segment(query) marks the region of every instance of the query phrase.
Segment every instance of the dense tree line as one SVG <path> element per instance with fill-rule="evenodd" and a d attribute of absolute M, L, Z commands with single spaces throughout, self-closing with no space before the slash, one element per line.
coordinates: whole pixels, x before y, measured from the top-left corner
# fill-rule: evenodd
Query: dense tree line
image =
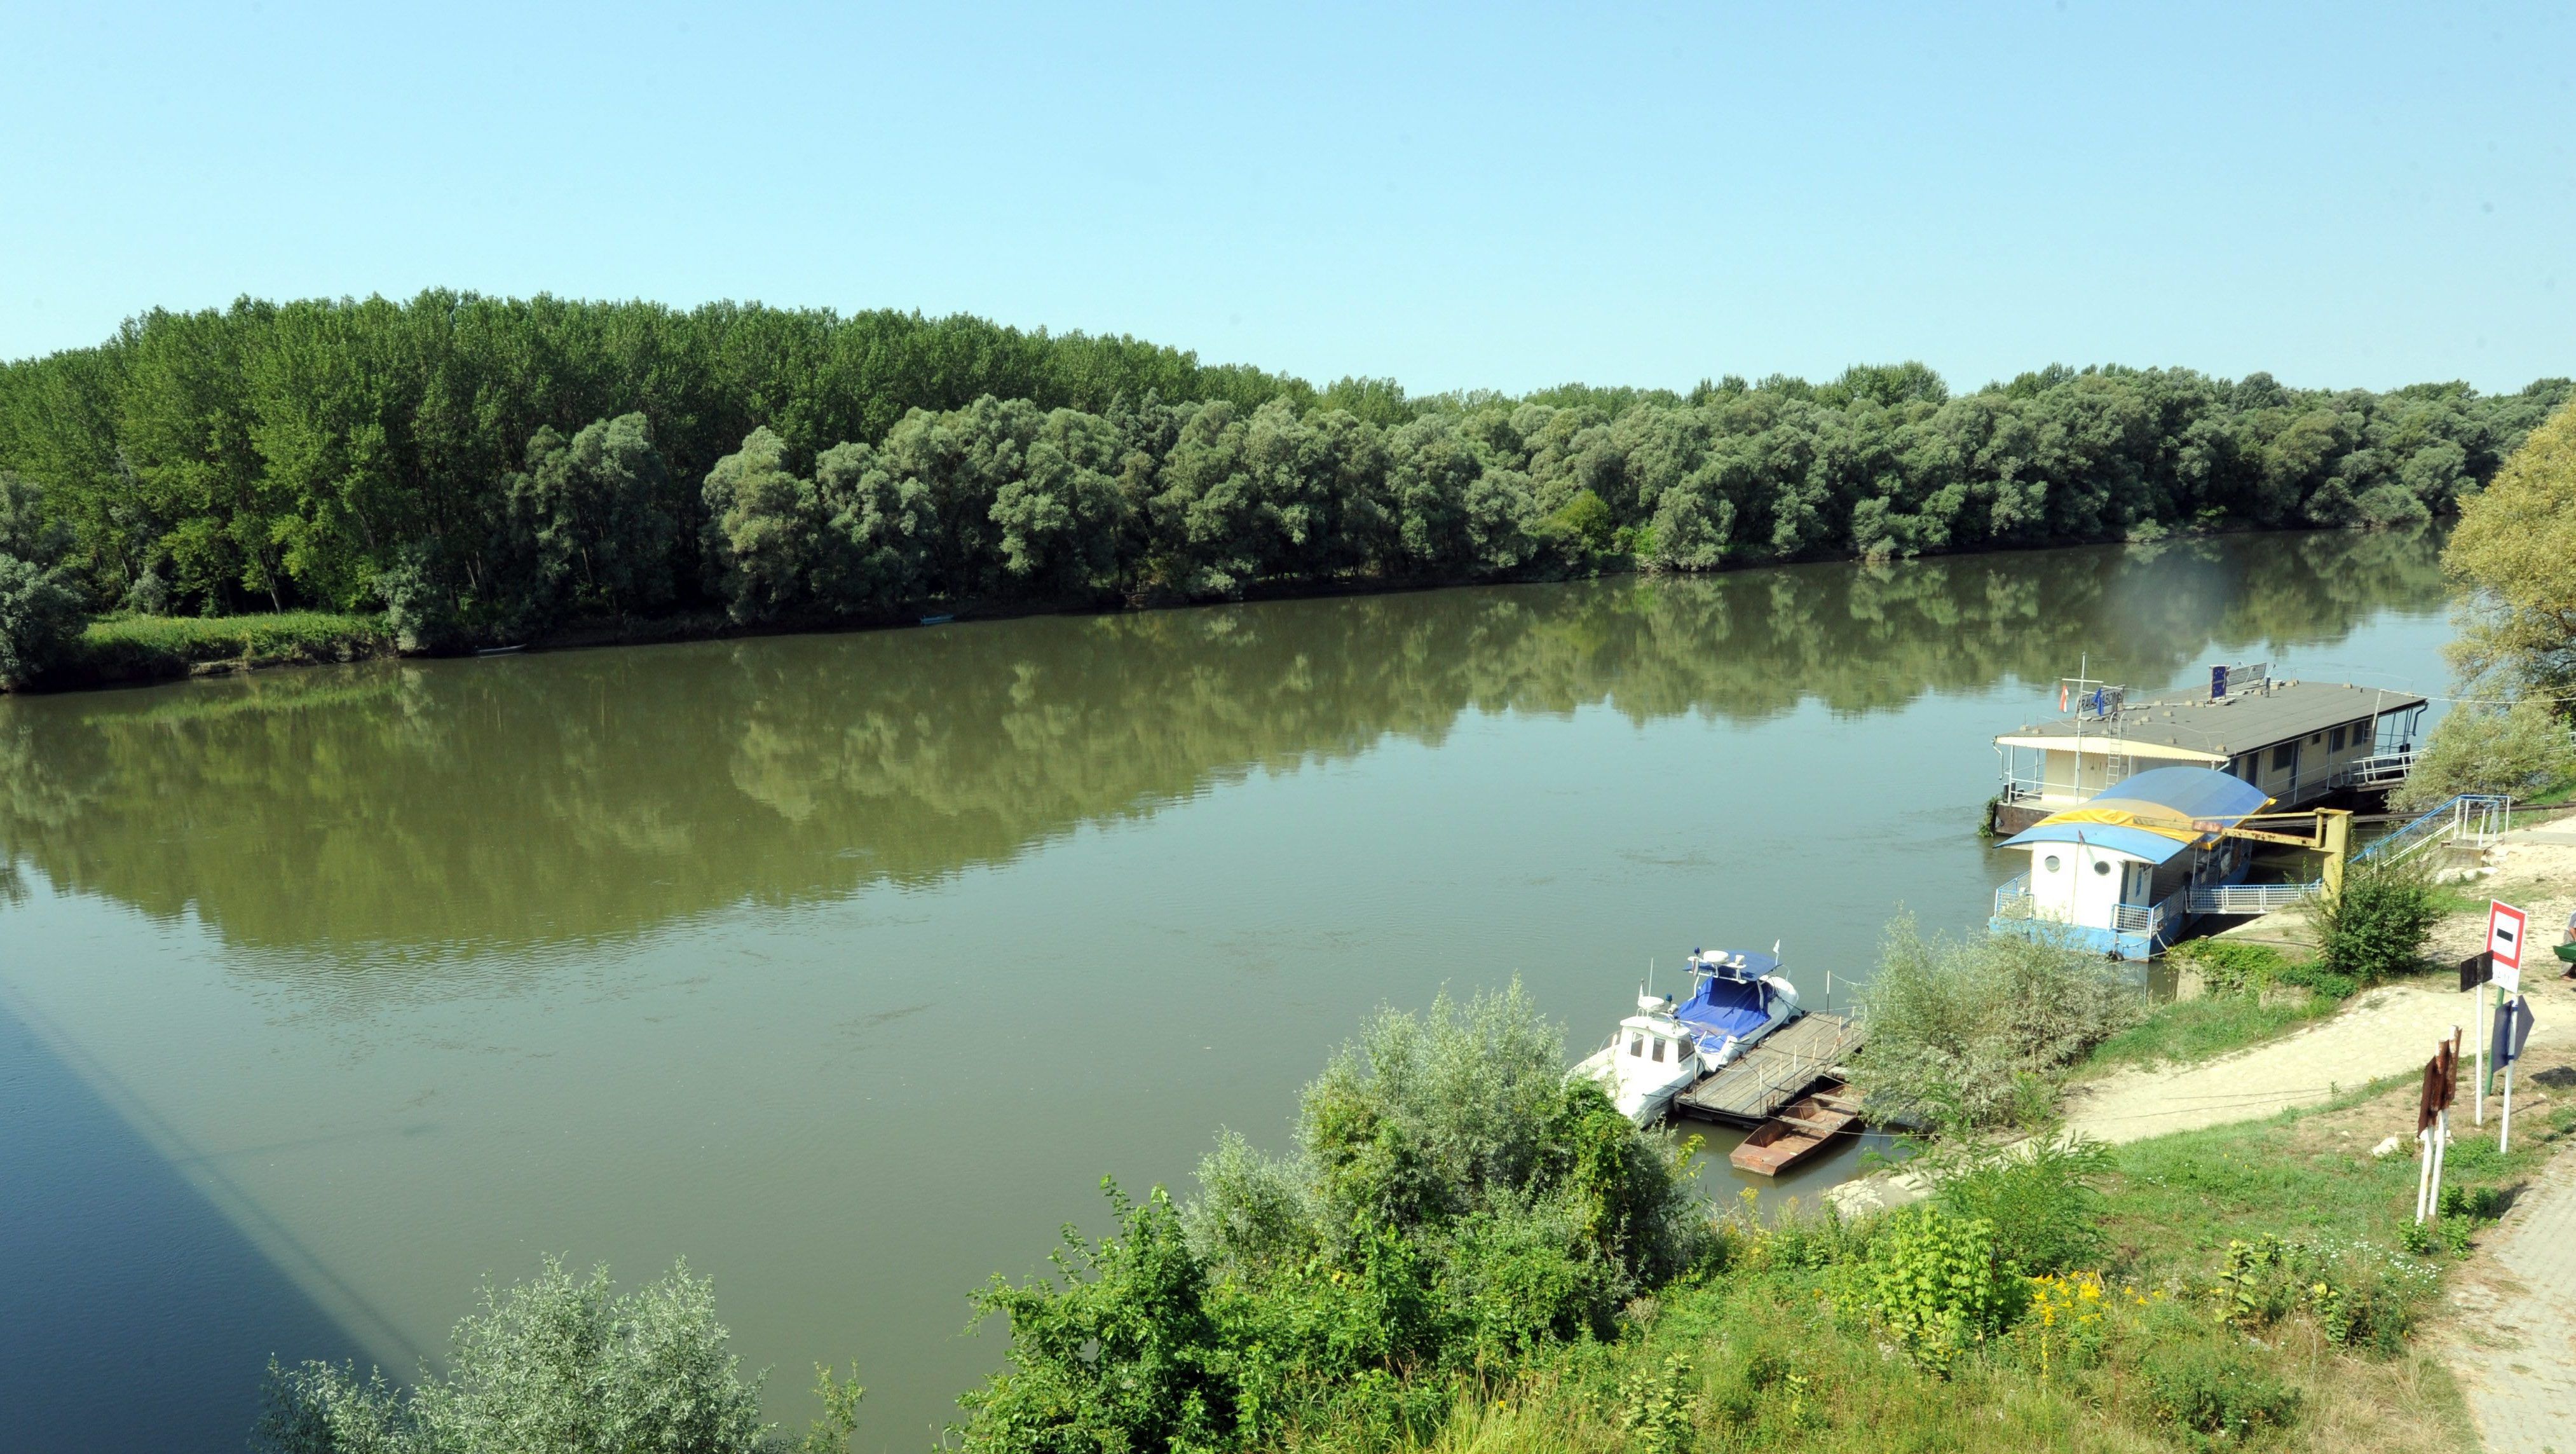
<path fill-rule="evenodd" d="M 224 311 L 144 314 L 105 344 L 0 368 L 0 467 L 34 488 L 70 540 L 62 561 L 96 606 L 171 611 L 390 606 L 423 637 L 524 638 L 574 618 L 720 605 L 739 620 L 875 614 L 930 600 L 1225 597 L 1271 581 L 1480 578 L 1579 571 L 1612 559 L 1686 570 L 1837 554 L 1879 555 L 2130 536 L 2203 520 L 2341 526 L 2417 522 L 2473 492 L 2571 386 L 2556 379 L 2501 397 L 2446 383 L 2384 392 L 2293 390 L 2262 374 L 2231 382 L 2183 370 L 2049 369 L 1958 397 L 1922 365 L 1854 368 L 1830 384 L 1730 378 L 1685 392 L 1589 389 L 1411 398 L 1387 381 L 1347 380 L 1325 388 L 1123 338 L 1026 333 L 965 317 L 499 299 L 433 291 L 408 302 L 241 302 Z"/>

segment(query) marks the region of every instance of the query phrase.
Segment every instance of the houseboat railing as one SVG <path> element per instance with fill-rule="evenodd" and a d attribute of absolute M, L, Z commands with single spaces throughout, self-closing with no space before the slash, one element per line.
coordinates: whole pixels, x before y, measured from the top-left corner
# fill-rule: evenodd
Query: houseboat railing
<path fill-rule="evenodd" d="M 2354 855 L 2354 862 L 2383 861 L 2393 863 L 2440 843 L 2456 843 L 2478 848 L 2490 847 L 2510 824 L 2511 798 L 2500 795 L 2467 794 L 2453 797 L 2366 846 Z M 2190 912 L 2197 914 L 2254 915 L 2294 906 L 2305 896 L 2322 890 L 2321 880 L 2301 883 L 2249 885 L 2244 884 L 2194 888 L 2189 891 Z"/>
<path fill-rule="evenodd" d="M 1997 889 L 1994 902 L 1994 917 L 2006 919 L 2025 919 L 2033 917 L 2033 901 L 2029 891 L 2029 875 L 2026 873 L 2015 877 Z"/>
<path fill-rule="evenodd" d="M 2379 753 L 2344 765 L 2336 769 L 2330 779 L 2330 786 L 2375 789 L 2395 786 L 2408 775 L 2420 755 L 2420 749 L 2410 747 Z"/>
<path fill-rule="evenodd" d="M 2191 888 L 2189 892 L 2190 911 L 2195 914 L 2240 915 L 2258 915 L 2293 906 L 2318 885 L 2304 883 L 2284 884 L 2236 884 Z"/>

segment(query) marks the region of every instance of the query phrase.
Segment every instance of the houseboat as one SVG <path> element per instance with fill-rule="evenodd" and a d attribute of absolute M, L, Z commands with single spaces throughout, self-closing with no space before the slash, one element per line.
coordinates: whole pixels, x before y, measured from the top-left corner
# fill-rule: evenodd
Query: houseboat
<path fill-rule="evenodd" d="M 2183 936 L 2191 919 L 2191 891 L 2241 881 L 2252 845 L 2222 835 L 2267 806 L 2268 794 L 2241 778 L 2212 768 L 2175 766 L 2143 771 L 2074 806 L 2051 813 L 2001 845 L 2029 853 L 2031 868 L 1996 891 L 1992 930 L 2041 935 L 2129 960 L 2146 960 Z"/>
<path fill-rule="evenodd" d="M 2162 767 L 2197 767 L 2235 776 L 2287 811 L 2309 806 L 2340 790 L 2381 791 L 2402 780 L 2419 744 L 2426 699 L 2413 693 L 2345 684 L 2273 679 L 2260 668 L 2216 667 L 2209 688 L 2132 699 L 2119 689 L 2083 681 L 2060 689 L 2061 714 L 1994 737 L 2002 778 L 1988 825 L 1997 834 L 2019 833 L 2058 812 L 2080 806 L 2125 779 Z"/>

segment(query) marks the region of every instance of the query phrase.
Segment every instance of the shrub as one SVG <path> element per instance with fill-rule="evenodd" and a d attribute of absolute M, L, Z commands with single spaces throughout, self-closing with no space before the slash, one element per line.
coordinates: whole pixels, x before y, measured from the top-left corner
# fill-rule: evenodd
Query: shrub
<path fill-rule="evenodd" d="M 2186 966 L 2200 973 L 2208 995 L 2256 994 L 2269 984 L 2279 981 L 2290 962 L 2273 946 L 2247 942 L 2208 938 L 2191 940 L 2175 946 L 2168 954 L 2168 961 L 2180 967 Z"/>
<path fill-rule="evenodd" d="M 407 1399 L 389 1390 L 379 1375 L 360 1382 L 353 1369 L 312 1362 L 290 1371 L 272 1367 L 263 1411 L 252 1446 L 278 1454 L 473 1454 L 506 1448 L 516 1454 L 589 1454 L 602 1450 L 654 1450 L 664 1454 L 757 1454 L 771 1432 L 758 1416 L 759 1378 L 743 1383 L 724 1328 L 715 1321 L 711 1285 L 679 1264 L 664 1278 L 623 1297 L 613 1294 L 604 1266 L 583 1281 L 550 1257 L 537 1279 L 502 1291 L 485 1290 L 482 1311 L 461 1321 L 454 1332 L 448 1378 L 425 1376 Z"/>
<path fill-rule="evenodd" d="M 2140 1365 L 2149 1406 L 2159 1421 L 2189 1436 L 2196 1447 L 2207 1447 L 2212 1439 L 2225 1439 L 2240 1443 L 2261 1431 L 2285 1426 L 2297 1415 L 2298 1394 L 2253 1357 L 2238 1349 L 2204 1339 L 2190 1339 L 2153 1348 Z"/>
<path fill-rule="evenodd" d="M 991 1285 L 976 1304 L 1010 1319 L 1010 1367 L 964 1401 L 969 1419 L 956 1433 L 970 1452 L 1196 1448 L 1275 1441 L 1291 1428 L 1336 1425 L 1383 1444 L 1434 1426 L 1450 1407 L 1446 1374 L 1488 1374 L 1515 1368 L 1548 1345 L 1616 1334 L 1621 1305 L 1687 1268 L 1712 1242 L 1688 1173 L 1691 1147 L 1640 1133 L 1591 1081 L 1567 1079 L 1562 1039 L 1517 986 L 1460 1004 L 1441 997 L 1426 1014 L 1381 1010 L 1304 1093 L 1295 1153 L 1271 1159 L 1229 1134 L 1201 1164 L 1198 1196 L 1178 1211 L 1159 1189 L 1138 1206 L 1117 1200 L 1121 1231 L 1095 1247 L 1069 1235 L 1056 1282 Z"/>
<path fill-rule="evenodd" d="M 2109 1036 L 2144 1014 L 2143 995 L 2103 959 L 2014 934 L 1955 941 L 1922 937 L 1910 916 L 1900 915 L 1889 927 L 1878 974 L 1865 993 L 1861 1013 L 1871 1036 L 1856 1065 L 1860 1085 L 1880 1116 L 1932 1118 L 1967 1126 L 1993 1125 L 2045 1107 L 2050 1080 Z"/>
<path fill-rule="evenodd" d="M 1619 1388 L 1618 1423 L 1636 1454 L 1677 1454 L 1690 1443 L 1691 1421 L 1686 1385 L 1690 1376 L 1689 1364 L 1680 1354 L 1673 1354 L 1658 1365 L 1642 1364 L 1622 1378 Z"/>
<path fill-rule="evenodd" d="M 1065 1248 L 1054 1255 L 1063 1285 L 1042 1280 L 1018 1287 L 998 1277 L 972 1300 L 979 1315 L 1003 1313 L 1012 1332 L 1006 1370 L 960 1400 L 969 1420 L 957 1433 L 966 1451 L 1073 1451 L 1213 1448 L 1234 1443 L 1242 1413 L 1230 1361 L 1221 1346 L 1205 1267 L 1190 1250 L 1175 1209 L 1159 1189 L 1137 1205 L 1106 1184 L 1121 1230 L 1093 1247 L 1067 1227 Z"/>
<path fill-rule="evenodd" d="M 2330 1344 L 2385 1353 L 2396 1352 L 2413 1320 L 2413 1309 L 2431 1281 L 2427 1270 L 2363 1242 L 2289 1240 L 2267 1235 L 2251 1241 L 2230 1240 L 2221 1270 L 2204 1296 L 2217 1321 L 2256 1335 L 2297 1314 L 2309 1316 Z M 2430 1253 L 2437 1233 L 2426 1232 L 2420 1252 Z M 2403 1231 L 2424 1231 L 2409 1222 Z"/>
<path fill-rule="evenodd" d="M 2096 1183 L 2111 1171 L 2112 1159 L 2108 1146 L 2085 1138 L 2044 1135 L 2011 1150 L 1985 1157 L 1938 1180 L 1933 1200 L 1946 1212 L 1961 1219 L 1986 1223 L 1993 1229 L 1995 1253 L 2003 1264 L 2029 1276 L 2057 1275 L 2098 1264 L 2105 1245 L 2099 1222 L 2104 1201 Z"/>
<path fill-rule="evenodd" d="M 2018 1311 L 2026 1289 L 1998 1263 L 1993 1223 L 1956 1216 L 1935 1205 L 1916 1205 L 1891 1214 L 1871 1243 L 1867 1260 L 1850 1265 L 1842 1286 L 1846 1297 L 1855 1297 L 1873 1325 L 1889 1336 L 1918 1367 L 1946 1376 L 1960 1355 L 2002 1329 Z"/>
<path fill-rule="evenodd" d="M 2441 914 L 2437 893 L 2421 861 L 2391 862 L 2373 859 L 2356 861 L 2347 867 L 2340 890 L 2311 900 L 2311 917 L 2318 930 L 2319 954 L 2311 967 L 2320 990 L 2350 994 L 2355 988 L 2419 968 L 2424 947 Z"/>

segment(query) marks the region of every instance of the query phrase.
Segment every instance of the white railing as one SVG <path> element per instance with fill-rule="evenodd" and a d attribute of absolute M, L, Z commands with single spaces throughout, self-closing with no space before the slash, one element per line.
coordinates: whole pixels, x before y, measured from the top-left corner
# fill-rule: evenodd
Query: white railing
<path fill-rule="evenodd" d="M 2318 885 L 2295 883 L 2291 884 L 2237 884 L 2191 888 L 2188 892 L 2190 909 L 2193 914 L 2258 915 L 2293 906 Z"/>
<path fill-rule="evenodd" d="M 2352 856 L 2355 863 L 2374 861 L 2397 862 L 2439 843 L 2461 843 L 2480 848 L 2491 846 L 2510 824 L 2511 798 L 2498 795 L 2458 795 L 2367 845 Z M 2293 906 L 2305 896 L 2322 890 L 2322 880 L 2302 883 L 2216 886 L 2190 889 L 2190 911 L 2197 914 L 2248 915 L 2266 913 Z"/>
<path fill-rule="evenodd" d="M 2033 917 L 2033 902 L 2028 890 L 2030 876 L 2026 873 L 2012 879 L 1997 889 L 1995 896 L 1994 917 L 2010 919 L 2025 919 Z"/>
<path fill-rule="evenodd" d="M 2395 786 L 2407 776 L 2420 755 L 2420 750 L 2410 747 L 2381 753 L 2349 763 L 2335 770 L 2330 779 L 2330 786 L 2376 789 Z"/>

